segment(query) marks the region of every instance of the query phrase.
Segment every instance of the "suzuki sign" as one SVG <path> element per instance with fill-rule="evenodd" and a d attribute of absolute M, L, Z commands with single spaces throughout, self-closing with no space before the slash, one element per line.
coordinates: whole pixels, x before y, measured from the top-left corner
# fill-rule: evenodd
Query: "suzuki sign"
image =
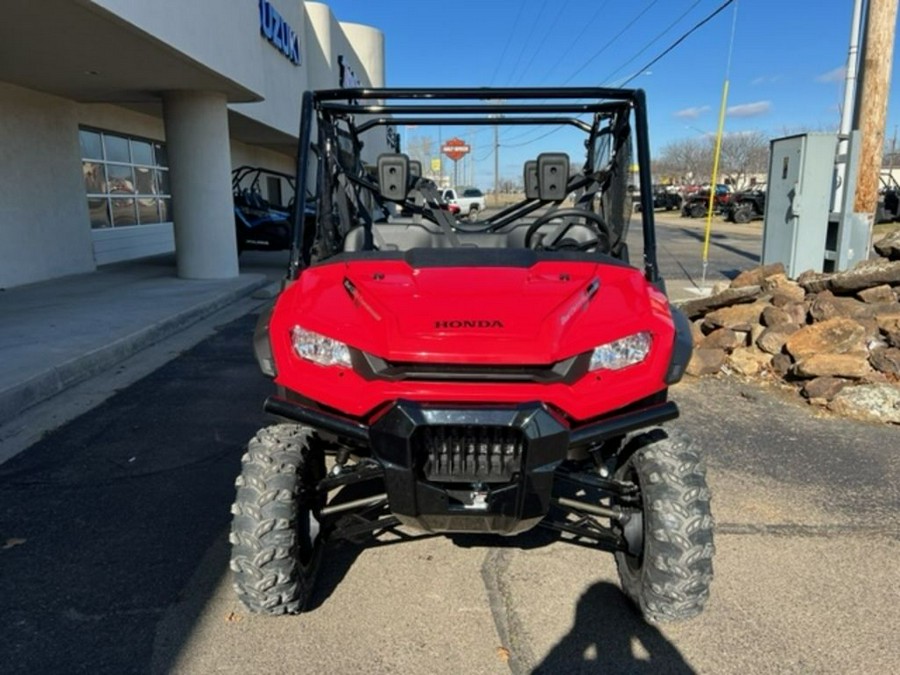
<path fill-rule="evenodd" d="M 295 65 L 299 66 L 301 62 L 299 40 L 295 32 L 291 27 L 281 16 L 268 0 L 259 0 L 259 17 L 260 33 L 278 50 Z"/>

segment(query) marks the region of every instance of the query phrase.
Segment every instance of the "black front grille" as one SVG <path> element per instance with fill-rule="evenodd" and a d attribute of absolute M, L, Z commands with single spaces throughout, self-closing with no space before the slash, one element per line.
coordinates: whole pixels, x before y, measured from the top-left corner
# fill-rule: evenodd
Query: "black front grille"
<path fill-rule="evenodd" d="M 354 369 L 363 379 L 374 380 L 405 381 L 403 380 L 462 382 L 532 382 L 548 384 L 557 382 L 572 383 L 584 376 L 589 366 L 590 352 L 568 358 L 551 364 L 541 365 L 487 365 L 456 363 L 408 362 L 392 362 L 373 355 L 355 350 L 350 350 Z"/>
<path fill-rule="evenodd" d="M 524 443 L 521 429 L 506 427 L 464 426 L 435 425 L 422 427 L 415 432 L 413 439 L 413 450 L 422 461 L 421 466 L 426 479 L 435 482 L 482 482 L 486 483 L 509 482 L 521 468 Z"/>

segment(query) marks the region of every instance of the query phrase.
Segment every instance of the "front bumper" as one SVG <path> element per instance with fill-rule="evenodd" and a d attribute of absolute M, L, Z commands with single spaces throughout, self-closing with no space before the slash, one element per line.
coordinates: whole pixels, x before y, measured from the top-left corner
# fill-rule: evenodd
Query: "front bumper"
<path fill-rule="evenodd" d="M 483 532 L 514 534 L 534 527 L 549 511 L 555 471 L 566 458 L 610 439 L 678 417 L 678 410 L 673 402 L 659 403 L 573 428 L 538 401 L 506 406 L 465 407 L 433 406 L 402 400 L 395 403 L 370 426 L 280 398 L 268 398 L 265 410 L 336 436 L 345 443 L 367 447 L 383 469 L 390 510 L 402 523 L 430 532 Z"/>

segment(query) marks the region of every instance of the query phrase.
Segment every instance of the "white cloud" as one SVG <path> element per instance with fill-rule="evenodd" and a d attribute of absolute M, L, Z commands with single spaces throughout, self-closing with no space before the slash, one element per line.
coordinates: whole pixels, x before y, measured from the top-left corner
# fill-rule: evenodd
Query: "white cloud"
<path fill-rule="evenodd" d="M 831 83 L 843 81 L 846 74 L 846 70 L 845 66 L 841 66 L 819 75 L 814 79 L 820 83 Z"/>
<path fill-rule="evenodd" d="M 770 84 L 780 82 L 783 76 L 779 74 L 778 75 L 774 75 L 758 76 L 750 81 L 751 86 L 757 86 L 765 84 Z"/>
<path fill-rule="evenodd" d="M 696 119 L 711 109 L 709 106 L 701 106 L 697 107 L 691 107 L 674 112 L 674 116 L 683 119 Z"/>
<path fill-rule="evenodd" d="M 727 109 L 727 115 L 731 117 L 753 117 L 767 114 L 772 109 L 771 101 L 759 101 L 756 102 L 732 106 Z"/>

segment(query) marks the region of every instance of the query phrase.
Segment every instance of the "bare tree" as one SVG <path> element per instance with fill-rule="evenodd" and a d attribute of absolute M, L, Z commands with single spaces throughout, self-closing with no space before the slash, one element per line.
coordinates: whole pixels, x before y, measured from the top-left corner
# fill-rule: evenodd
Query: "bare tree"
<path fill-rule="evenodd" d="M 683 183 L 696 183 L 708 180 L 711 174 L 714 147 L 709 139 L 697 139 L 693 138 L 675 141 L 663 147 L 653 168 L 654 173 L 659 181 L 667 179 L 672 182 Z"/>
<path fill-rule="evenodd" d="M 715 149 L 715 140 L 711 135 L 701 138 L 694 138 L 675 141 L 663 147 L 653 168 L 654 174 L 658 180 L 682 183 L 707 183 L 711 178 Z M 758 131 L 727 134 L 723 139 L 719 159 L 719 175 L 721 179 L 742 188 L 753 174 L 763 174 L 767 171 L 769 142 L 765 134 Z"/>
<path fill-rule="evenodd" d="M 422 163 L 423 170 L 426 174 L 431 172 L 431 162 L 434 142 L 430 136 L 420 136 L 414 136 L 408 140 L 405 150 L 411 160 L 416 160 Z"/>
<path fill-rule="evenodd" d="M 756 174 L 765 174 L 768 168 L 769 140 L 765 133 L 758 131 L 749 131 L 730 134 L 724 137 L 720 153 L 720 175 L 727 177 L 729 182 L 739 188 L 745 187 L 751 175 Z"/>

